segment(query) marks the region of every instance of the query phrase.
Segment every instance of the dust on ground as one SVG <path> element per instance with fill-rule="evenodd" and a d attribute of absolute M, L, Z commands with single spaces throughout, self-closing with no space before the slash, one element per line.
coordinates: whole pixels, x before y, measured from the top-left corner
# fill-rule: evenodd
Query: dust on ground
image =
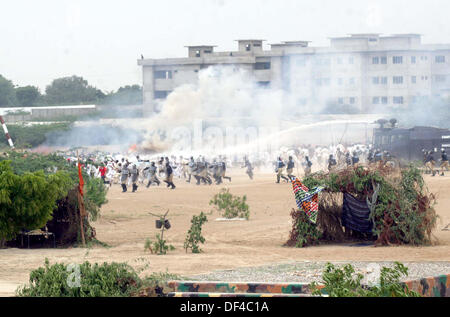
<path fill-rule="evenodd" d="M 437 176 L 423 175 L 431 192 L 437 195 L 437 203 L 435 207 L 440 218 L 434 234 L 438 242 L 434 245 L 418 247 L 402 246 L 376 247 L 372 246 L 352 247 L 347 244 L 326 245 L 303 248 L 294 248 L 282 247 L 289 235 L 292 226 L 290 214 L 292 208 L 296 207 L 291 185 L 287 183 L 275 184 L 275 174 L 256 174 L 253 180 L 248 179 L 243 170 L 236 170 L 231 174 L 232 182 L 225 181 L 220 185 L 197 185 L 187 183 L 182 179 L 174 179 L 177 189 L 171 190 L 164 185 L 147 188 L 141 185 L 136 193 L 122 193 L 120 185 L 113 185 L 108 194 L 109 202 L 102 207 L 100 219 L 92 224 L 96 230 L 98 239 L 110 247 L 95 246 L 91 248 L 47 249 L 21 249 L 13 248 L 0 250 L 0 296 L 11 296 L 19 285 L 27 283 L 30 271 L 43 265 L 46 257 L 51 263 L 60 262 L 66 263 L 99 262 L 126 262 L 140 271 L 142 276 L 156 272 L 168 272 L 188 277 L 207 274 L 215 271 L 271 265 L 277 263 L 340 261 L 372 262 L 379 261 L 426 262 L 450 262 L 450 231 L 440 230 L 450 223 L 450 176 Z M 183 244 L 193 215 L 197 215 L 201 212 L 209 213 L 214 209 L 209 204 L 210 199 L 223 188 L 228 188 L 233 195 L 246 195 L 250 209 L 250 219 L 246 221 L 215 221 L 222 216 L 216 211 L 208 215 L 208 222 L 203 225 L 203 235 L 207 241 L 201 247 L 203 253 L 198 254 L 186 253 Z M 167 242 L 177 248 L 165 255 L 156 255 L 143 250 L 146 238 L 153 238 L 160 231 L 154 227 L 156 218 L 148 212 L 162 214 L 169 210 L 168 218 L 172 226 L 164 235 Z"/>

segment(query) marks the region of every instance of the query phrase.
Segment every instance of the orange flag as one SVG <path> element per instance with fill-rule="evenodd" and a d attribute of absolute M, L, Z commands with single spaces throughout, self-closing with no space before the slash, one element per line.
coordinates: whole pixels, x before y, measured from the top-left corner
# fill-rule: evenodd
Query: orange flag
<path fill-rule="evenodd" d="M 81 164 L 82 163 L 78 162 L 78 167 L 79 183 L 79 190 L 81 195 L 83 196 L 83 191 L 84 183 L 82 173 Z"/>

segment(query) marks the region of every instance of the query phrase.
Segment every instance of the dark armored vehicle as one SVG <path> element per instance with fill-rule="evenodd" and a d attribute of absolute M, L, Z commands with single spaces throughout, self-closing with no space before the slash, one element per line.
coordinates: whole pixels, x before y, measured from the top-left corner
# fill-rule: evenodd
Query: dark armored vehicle
<path fill-rule="evenodd" d="M 422 160 L 423 156 L 422 150 L 434 150 L 439 151 L 443 148 L 448 151 L 450 148 L 450 129 L 445 129 L 432 127 L 418 126 L 411 128 L 396 128 L 395 125 L 396 121 L 392 122 L 390 127 L 384 127 L 387 121 L 379 122 L 381 127 L 375 128 L 373 132 L 373 145 L 375 149 L 379 149 L 383 151 L 387 151 L 393 156 L 397 158 L 409 161 Z"/>

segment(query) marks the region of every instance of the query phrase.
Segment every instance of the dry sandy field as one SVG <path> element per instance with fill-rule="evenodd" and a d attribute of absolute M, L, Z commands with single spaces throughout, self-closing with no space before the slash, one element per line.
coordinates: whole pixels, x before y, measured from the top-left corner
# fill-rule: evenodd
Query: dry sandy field
<path fill-rule="evenodd" d="M 92 223 L 96 230 L 98 239 L 109 247 L 95 246 L 90 248 L 24 249 L 9 248 L 0 250 L 0 296 L 12 296 L 18 286 L 27 282 L 30 270 L 43 266 L 46 257 L 51 263 L 60 262 L 68 263 L 97 262 L 126 262 L 140 271 L 142 276 L 155 272 L 166 272 L 178 274 L 187 277 L 216 271 L 292 262 L 331 261 L 377 261 L 430 262 L 437 261 L 448 264 L 450 260 L 450 231 L 442 230 L 450 221 L 450 175 L 432 177 L 428 175 L 424 176 L 430 190 L 437 195 L 436 209 L 440 217 L 434 234 L 437 241 L 434 246 L 418 247 L 399 246 L 377 247 L 373 246 L 351 247 L 348 243 L 301 248 L 290 248 L 282 246 L 287 240 L 292 225 L 290 214 L 292 208 L 296 207 L 291 185 L 286 183 L 276 184 L 274 174 L 256 174 L 253 180 L 249 179 L 242 169 L 231 172 L 232 182 L 225 181 L 220 185 L 202 185 L 188 184 L 185 180 L 175 178 L 176 190 L 170 190 L 164 185 L 147 188 L 140 186 L 137 192 L 122 193 L 119 185 L 113 185 L 108 192 L 108 203 L 102 207 L 100 219 Z M 209 205 L 209 200 L 222 188 L 228 188 L 233 195 L 246 195 L 250 209 L 250 217 L 248 221 L 217 221 L 222 216 Z M 160 231 L 154 227 L 156 218 L 148 213 L 164 214 L 167 210 L 172 227 L 163 234 L 168 243 L 174 246 L 175 250 L 163 255 L 156 255 L 144 250 L 144 246 L 146 238 L 153 238 Z M 193 215 L 198 215 L 202 211 L 208 214 L 208 222 L 203 225 L 203 235 L 207 241 L 201 247 L 203 252 L 199 254 L 186 253 L 183 244 Z"/>

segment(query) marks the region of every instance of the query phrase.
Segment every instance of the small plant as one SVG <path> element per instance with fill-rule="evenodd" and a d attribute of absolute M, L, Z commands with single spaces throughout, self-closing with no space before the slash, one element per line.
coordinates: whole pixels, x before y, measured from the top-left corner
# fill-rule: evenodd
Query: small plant
<path fill-rule="evenodd" d="M 242 218 L 249 219 L 249 207 L 246 202 L 247 199 L 245 194 L 242 198 L 231 194 L 228 189 L 222 189 L 220 193 L 216 194 L 211 200 L 209 204 L 215 206 L 218 210 L 218 211 L 222 213 L 223 217 L 230 219 L 233 218 Z"/>
<path fill-rule="evenodd" d="M 146 240 L 144 248 L 145 251 L 149 250 L 152 254 L 154 253 L 160 255 L 166 254 L 168 250 L 169 251 L 175 250 L 175 247 L 166 244 L 166 240 L 162 239 L 160 234 L 156 234 L 156 241 L 153 241 L 148 238 Z"/>
<path fill-rule="evenodd" d="M 410 290 L 407 286 L 401 283 L 400 278 L 407 275 L 408 269 L 402 263 L 396 262 L 394 268 L 383 267 L 380 272 L 379 284 L 372 287 L 366 286 L 361 283 L 364 277 L 362 273 L 355 273 L 355 270 L 351 264 L 347 264 L 341 268 L 336 267 L 328 262 L 322 276 L 324 287 L 320 288 L 316 282 L 311 283 L 310 286 L 313 295 L 321 296 L 326 293 L 331 297 L 421 297 L 418 293 Z"/>
<path fill-rule="evenodd" d="M 199 253 L 203 251 L 199 248 L 199 243 L 204 243 L 205 241 L 204 237 L 201 234 L 202 226 L 206 221 L 207 223 L 207 218 L 205 214 L 202 212 L 197 216 L 194 215 L 191 221 L 191 227 L 188 232 L 187 235 L 184 245 L 185 250 L 191 249 L 193 254 L 194 253 Z"/>

